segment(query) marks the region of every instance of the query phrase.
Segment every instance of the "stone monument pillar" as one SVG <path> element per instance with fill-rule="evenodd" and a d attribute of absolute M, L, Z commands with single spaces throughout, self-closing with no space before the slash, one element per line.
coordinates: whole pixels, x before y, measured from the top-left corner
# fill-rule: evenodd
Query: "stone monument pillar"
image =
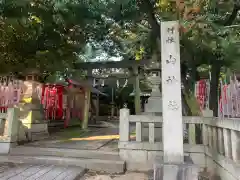
<path fill-rule="evenodd" d="M 38 82 L 38 76 L 36 72 L 31 72 L 26 76 L 26 80 L 23 82 L 22 87 L 22 93 L 20 99 L 19 105 L 18 106 L 20 109 L 20 120 L 19 137 L 19 141 L 24 140 L 37 140 L 48 137 L 48 124 L 46 120 L 44 120 L 44 113 L 43 108 L 41 104 L 42 84 Z"/>
<path fill-rule="evenodd" d="M 191 160 L 187 161 L 184 161 L 183 138 L 183 130 L 182 109 L 181 90 L 180 55 L 179 32 L 179 23 L 176 21 L 170 21 L 166 22 L 161 22 L 161 44 L 162 82 L 163 104 L 163 141 L 164 163 L 160 162 L 156 163 L 154 169 L 154 180 L 198 180 L 198 173 L 200 169 L 192 164 Z"/>
<path fill-rule="evenodd" d="M 151 72 L 150 77 L 148 78 L 152 86 L 152 90 L 151 95 L 148 99 L 148 101 L 145 105 L 144 109 L 145 113 L 162 113 L 162 96 L 160 90 L 161 79 L 160 75 L 160 71 L 154 71 L 156 72 Z"/>
<path fill-rule="evenodd" d="M 162 83 L 163 103 L 163 142 L 164 158 L 164 162 L 169 163 L 183 163 L 184 159 L 183 146 L 183 129 L 182 110 L 181 87 L 180 53 L 179 36 L 179 26 L 178 22 L 174 21 L 167 22 L 161 22 L 161 38 L 162 46 L 161 44 L 162 73 Z"/>

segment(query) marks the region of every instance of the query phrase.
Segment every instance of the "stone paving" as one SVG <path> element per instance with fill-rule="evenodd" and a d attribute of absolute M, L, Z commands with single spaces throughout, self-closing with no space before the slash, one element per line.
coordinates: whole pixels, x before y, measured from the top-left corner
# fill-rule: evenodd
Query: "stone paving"
<path fill-rule="evenodd" d="M 0 163 L 0 180 L 150 180 L 149 175 L 146 173 L 142 173 L 128 172 L 125 174 L 120 175 L 118 174 L 103 174 L 92 171 L 86 172 L 83 168 L 77 167 L 68 167 L 52 165 L 42 165 L 24 164 L 4 163 Z"/>
<path fill-rule="evenodd" d="M 85 136 L 77 138 L 78 137 L 72 138 L 67 139 L 69 140 L 60 140 L 62 139 L 58 137 L 55 139 L 48 139 L 30 143 L 26 144 L 26 146 L 42 147 L 55 148 L 67 148 L 72 149 L 91 150 L 99 150 L 99 149 L 113 140 L 114 140 L 114 136 L 118 135 L 118 128 L 95 128 L 90 130 L 92 131 Z M 105 139 L 99 139 L 104 136 L 105 136 Z"/>
<path fill-rule="evenodd" d="M 98 178 L 95 180 L 105 180 L 100 177 L 96 174 L 96 176 L 87 176 L 90 174 L 88 173 L 84 175 L 85 171 L 83 168 L 77 167 L 66 167 L 54 165 L 40 165 L 26 164 L 4 163 L 0 163 L 0 180 L 45 180 L 78 180 L 84 178 L 84 180 L 92 180 L 92 178 Z M 102 151 L 118 151 L 117 145 L 119 140 L 114 136 L 118 135 L 118 128 L 114 127 L 110 128 L 92 128 L 90 133 L 84 136 L 74 137 L 76 139 L 70 140 L 72 139 L 66 140 L 61 140 L 61 137 L 55 137 L 29 143 L 23 145 L 25 146 L 33 146 L 35 147 L 72 149 Z M 114 180 L 121 180 L 120 177 L 124 180 L 128 180 L 129 178 L 124 175 L 111 176 L 107 175 L 105 177 L 109 176 L 112 180 L 112 177 L 118 178 Z M 141 178 L 137 178 L 137 180 L 146 180 Z M 100 137 L 108 137 L 102 139 Z M 135 180 L 131 177 L 130 180 Z M 83 138 L 90 138 L 88 139 L 81 139 Z"/>
<path fill-rule="evenodd" d="M 84 175 L 85 171 L 83 168 L 77 167 L 68 167 L 52 165 L 40 165 L 24 164 L 4 163 L 0 163 L 0 180 L 73 180 L 78 179 L 82 176 Z"/>
<path fill-rule="evenodd" d="M 78 180 L 153 180 L 150 175 L 149 173 L 139 172 L 126 172 L 126 174 L 118 175 L 111 174 L 113 175 L 105 174 L 98 173 L 91 171 L 87 173 L 82 177 Z M 154 172 L 151 172 L 151 176 L 152 174 Z"/>
<path fill-rule="evenodd" d="M 86 134 L 88 135 L 79 136 L 79 139 L 78 137 L 70 138 L 67 140 L 61 140 L 61 137 L 56 137 L 34 142 L 28 143 L 24 145 L 26 146 L 42 147 L 47 148 L 57 148 L 70 149 L 89 150 L 93 150 L 114 151 L 118 151 L 118 148 L 117 143 L 118 145 L 119 129 L 116 127 L 112 127 L 108 128 L 91 128 L 89 133 Z M 134 131 L 135 127 L 130 127 L 130 132 Z"/>

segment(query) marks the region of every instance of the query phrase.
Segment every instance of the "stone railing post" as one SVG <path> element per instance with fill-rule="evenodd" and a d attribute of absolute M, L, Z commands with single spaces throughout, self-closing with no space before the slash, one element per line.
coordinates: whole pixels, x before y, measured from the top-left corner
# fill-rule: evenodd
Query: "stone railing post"
<path fill-rule="evenodd" d="M 120 116 L 119 131 L 120 138 L 118 139 L 122 142 L 128 142 L 129 140 L 130 133 L 128 132 L 130 132 L 129 129 L 129 116 L 130 114 L 129 109 L 125 108 L 121 109 L 120 110 Z"/>
<path fill-rule="evenodd" d="M 153 123 L 149 123 L 149 141 L 150 143 L 154 143 L 155 141 L 155 124 Z"/>
<path fill-rule="evenodd" d="M 228 129 L 223 129 L 224 146 L 224 150 L 225 154 L 226 157 L 231 158 L 232 156 L 231 140 L 230 130 Z"/>
<path fill-rule="evenodd" d="M 208 129 L 206 124 L 203 124 L 202 127 L 202 135 L 203 145 L 206 146 L 209 144 L 208 137 Z"/>
<path fill-rule="evenodd" d="M 17 108 L 8 108 L 7 113 L 7 118 L 8 128 L 7 132 L 8 136 L 9 137 L 11 142 L 17 142 L 18 137 L 19 123 L 19 118 L 18 120 L 19 113 L 19 109 Z"/>
<path fill-rule="evenodd" d="M 211 135 L 212 137 L 212 134 L 211 127 L 207 125 L 203 122 L 202 129 L 202 137 L 203 145 L 205 146 L 209 146 L 209 147 L 211 146 L 213 141 Z M 206 119 L 213 118 L 213 114 L 212 110 L 206 109 L 202 111 L 202 113 L 203 119 L 208 118 Z"/>
<path fill-rule="evenodd" d="M 217 127 L 212 127 L 212 138 L 213 142 L 212 140 L 213 144 L 213 148 L 214 150 L 218 150 L 218 149 L 217 146 L 218 148 L 217 143 L 218 143 L 217 140 L 218 136 L 217 138 Z"/>
<path fill-rule="evenodd" d="M 196 144 L 196 133 L 195 124 L 189 124 L 189 130 L 188 128 L 189 137 L 188 135 L 189 140 L 189 144 L 194 145 Z"/>
<path fill-rule="evenodd" d="M 230 130 L 231 138 L 232 155 L 232 158 L 234 162 L 238 162 L 240 159 L 239 149 L 240 147 L 240 136 L 239 132 L 234 130 Z"/>
<path fill-rule="evenodd" d="M 0 154 L 8 154 L 11 148 L 15 146 L 16 146 L 17 140 L 18 138 L 19 122 L 18 116 L 19 110 L 18 108 L 8 108 L 7 113 L 3 136 L 0 139 Z"/>
<path fill-rule="evenodd" d="M 142 140 L 142 131 L 143 127 L 142 129 L 142 123 L 140 122 L 136 122 L 136 140 L 137 142 L 141 142 Z"/>
<path fill-rule="evenodd" d="M 207 127 L 208 131 L 207 129 L 208 133 L 208 142 L 209 148 L 212 148 L 213 146 L 213 140 L 212 133 L 213 135 L 212 131 L 212 127 L 210 126 Z"/>
<path fill-rule="evenodd" d="M 223 133 L 223 129 L 222 128 L 218 128 L 218 134 L 217 132 L 218 138 L 218 149 L 220 154 L 224 155 L 224 148 Z"/>

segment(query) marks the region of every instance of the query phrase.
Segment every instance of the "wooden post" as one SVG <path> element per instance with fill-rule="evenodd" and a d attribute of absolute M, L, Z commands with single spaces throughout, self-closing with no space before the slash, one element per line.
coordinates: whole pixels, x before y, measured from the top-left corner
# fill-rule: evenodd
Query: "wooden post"
<path fill-rule="evenodd" d="M 100 118 L 99 117 L 99 109 L 100 105 L 99 100 L 99 94 L 97 94 L 96 107 L 96 119 Z"/>
<path fill-rule="evenodd" d="M 84 113 L 82 125 L 82 129 L 87 129 L 88 127 L 89 113 L 91 101 L 91 90 L 90 88 L 86 88 L 84 92 Z M 91 82 L 92 76 L 92 69 L 88 69 L 87 72 L 88 78 L 87 76 L 88 82 L 89 82 L 93 83 Z"/>
<path fill-rule="evenodd" d="M 135 77 L 134 87 L 135 91 L 134 96 L 135 112 L 136 114 L 140 114 L 141 112 L 141 106 L 140 91 L 139 76 L 138 68 L 136 65 L 133 69 L 135 70 L 133 70 L 134 72 L 134 79 Z"/>
<path fill-rule="evenodd" d="M 82 126 L 82 129 L 87 129 L 88 127 L 89 114 L 90 102 L 91 91 L 87 88 L 86 87 L 84 94 L 84 114 Z"/>
<path fill-rule="evenodd" d="M 114 89 L 112 86 L 112 96 L 111 109 L 111 119 L 113 119 L 115 112 L 115 107 L 114 103 L 115 105 L 114 100 Z"/>

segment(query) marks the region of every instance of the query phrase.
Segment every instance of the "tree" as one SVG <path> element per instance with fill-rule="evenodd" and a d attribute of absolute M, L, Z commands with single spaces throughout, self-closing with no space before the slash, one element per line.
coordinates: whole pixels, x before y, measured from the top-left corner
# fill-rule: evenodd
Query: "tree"
<path fill-rule="evenodd" d="M 239 5 L 235 3 L 231 5 L 227 4 L 223 4 L 215 3 L 211 4 L 202 4 L 202 8 L 200 16 L 195 20 L 190 23 L 192 23 L 191 30 L 186 34 L 191 40 L 190 44 L 195 44 L 191 47 L 198 47 L 197 52 L 194 50 L 193 54 L 194 60 L 198 60 L 198 65 L 203 64 L 209 64 L 211 67 L 211 88 L 210 107 L 214 112 L 217 117 L 218 109 L 218 89 L 220 70 L 223 67 L 227 67 L 234 63 L 238 58 L 240 54 L 239 49 L 239 45 L 240 37 L 238 31 L 239 27 L 235 26 L 228 26 L 234 24 L 237 18 L 236 13 L 239 9 Z"/>
<path fill-rule="evenodd" d="M 10 71 L 15 72 L 23 71 L 26 68 L 36 68 L 43 72 L 44 71 L 50 72 L 61 71 L 67 68 L 72 68 L 72 64 L 79 60 L 79 54 L 83 53 L 83 48 L 89 41 L 93 40 L 101 42 L 107 31 L 107 26 L 102 17 L 103 4 L 96 1 L 96 3 L 91 5 L 90 1 L 54 1 L 45 0 L 41 1 L 37 0 L 25 0 L 21 1 L 15 0 L 10 0 L 8 1 L 1 1 L 0 25 L 1 35 L 1 45 L 0 49 L 1 53 L 1 60 L 0 64 L 5 67 L 6 72 Z"/>
<path fill-rule="evenodd" d="M 208 1 L 199 0 L 194 3 L 187 1 L 178 0 L 174 1 L 162 0 L 126 0 L 118 1 L 114 0 L 108 1 L 98 0 L 94 1 L 88 0 L 71 0 L 53 1 L 45 0 L 41 1 L 37 0 L 24 0 L 22 1 L 12 0 L 2 1 L 1 12 L 1 44 L 0 48 L 1 54 L 1 59 L 0 64 L 8 71 L 23 71 L 26 67 L 37 68 L 43 71 L 54 72 L 58 70 L 62 72 L 66 70 L 72 73 L 72 64 L 83 59 L 84 55 L 84 48 L 89 43 L 97 51 L 106 53 L 110 56 L 115 55 L 129 58 L 129 60 L 139 60 L 157 55 L 157 60 L 161 61 L 160 52 L 161 47 L 160 38 L 160 20 L 180 19 L 181 41 L 181 57 L 182 75 L 187 92 L 192 90 L 193 84 L 197 77 L 197 67 L 203 64 L 209 64 L 212 68 L 212 74 L 211 89 L 217 89 L 219 72 L 221 67 L 226 66 L 230 66 L 236 62 L 234 57 L 238 57 L 239 49 L 237 45 L 239 38 L 238 26 L 234 26 L 238 22 L 237 15 L 239 8 L 237 1 L 228 3 L 224 2 Z M 216 102 L 217 91 L 211 93 L 214 100 Z M 216 111 L 216 104 L 212 103 L 210 107 Z M 187 75 L 191 77 L 185 82 Z"/>
<path fill-rule="evenodd" d="M 239 3 L 236 1 L 227 2 L 205 1 L 196 1 L 194 4 L 189 1 L 176 1 L 177 8 L 174 8 L 174 4 L 166 0 L 157 1 L 143 0 L 139 0 L 138 3 L 139 8 L 148 18 L 148 23 L 151 27 L 151 35 L 156 41 L 155 47 L 159 50 L 161 45 L 160 42 L 160 26 L 159 22 L 162 20 L 176 19 L 180 19 L 181 41 L 181 54 L 182 80 L 188 93 L 193 88 L 193 84 L 197 77 L 197 67 L 203 64 L 207 64 L 211 66 L 212 79 L 211 80 L 211 99 L 210 108 L 214 110 L 215 116 L 217 113 L 217 94 L 219 74 L 222 66 L 231 66 L 235 61 L 236 63 L 239 56 L 239 27 L 236 22 L 240 19 L 236 17 L 239 10 Z M 185 79 L 188 75 L 188 81 L 191 81 L 190 85 Z M 161 59 L 159 55 L 157 59 Z"/>

